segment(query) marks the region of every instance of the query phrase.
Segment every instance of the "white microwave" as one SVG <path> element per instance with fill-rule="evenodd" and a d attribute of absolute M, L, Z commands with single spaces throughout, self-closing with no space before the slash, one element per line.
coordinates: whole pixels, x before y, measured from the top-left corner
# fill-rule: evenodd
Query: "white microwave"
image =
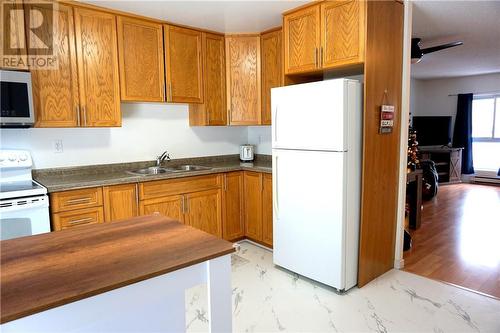
<path fill-rule="evenodd" d="M 35 120 L 33 104 L 32 91 L 31 73 L 27 72 L 16 71 L 0 70 L 0 102 L 1 106 L 0 121 L 0 126 L 6 128 L 17 128 L 32 127 Z"/>

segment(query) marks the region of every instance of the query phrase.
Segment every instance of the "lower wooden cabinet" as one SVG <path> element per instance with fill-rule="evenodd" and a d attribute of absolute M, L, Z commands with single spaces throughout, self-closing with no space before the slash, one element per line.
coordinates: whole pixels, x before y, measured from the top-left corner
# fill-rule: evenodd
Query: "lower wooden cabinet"
<path fill-rule="evenodd" d="M 273 238 L 272 223 L 272 176 L 269 174 L 264 174 L 256 172 L 244 172 L 244 187 L 245 209 L 245 235 L 251 239 L 258 242 L 272 247 Z"/>
<path fill-rule="evenodd" d="M 219 189 L 190 193 L 185 195 L 185 224 L 222 238 L 222 233 L 221 190 Z"/>
<path fill-rule="evenodd" d="M 232 172 L 224 174 L 223 185 L 223 238 L 230 241 L 242 238 L 245 236 L 243 207 L 244 209 L 243 186 L 243 172 Z"/>
<path fill-rule="evenodd" d="M 88 208 L 56 213 L 52 215 L 52 221 L 53 229 L 56 231 L 79 226 L 92 224 L 104 222 L 103 209 L 102 207 L 95 207 L 91 208 Z"/>
<path fill-rule="evenodd" d="M 184 195 L 172 195 L 165 197 L 150 199 L 140 201 L 140 215 L 147 215 L 158 214 L 169 217 L 184 223 Z"/>
<path fill-rule="evenodd" d="M 137 184 L 132 184 L 108 186 L 103 187 L 104 210 L 105 220 L 107 222 L 134 217 L 138 215 L 138 201 Z"/>

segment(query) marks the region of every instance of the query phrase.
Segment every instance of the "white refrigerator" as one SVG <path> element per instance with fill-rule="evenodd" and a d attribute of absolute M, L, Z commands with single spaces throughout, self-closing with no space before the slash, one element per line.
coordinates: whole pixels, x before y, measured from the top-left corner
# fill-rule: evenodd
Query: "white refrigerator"
<path fill-rule="evenodd" d="M 347 79 L 335 79 L 318 82 L 275 88 L 271 91 L 272 117 L 273 199 L 274 254 L 273 259 L 275 264 L 306 277 L 343 291 L 347 290 L 356 285 L 357 281 L 361 183 L 362 103 L 362 85 L 359 81 Z"/>

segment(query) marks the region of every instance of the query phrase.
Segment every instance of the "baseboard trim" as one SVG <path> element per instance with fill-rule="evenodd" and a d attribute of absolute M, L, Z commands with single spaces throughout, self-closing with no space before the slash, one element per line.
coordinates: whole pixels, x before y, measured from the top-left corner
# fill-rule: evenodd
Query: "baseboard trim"
<path fill-rule="evenodd" d="M 402 258 L 400 259 L 395 259 L 394 264 L 394 268 L 397 269 L 403 269 L 404 267 L 404 259 Z"/>
<path fill-rule="evenodd" d="M 264 249 L 272 252 L 273 250 L 273 249 L 267 246 L 252 240 L 247 237 L 237 242 L 237 244 L 244 243 L 242 242 L 247 242 L 259 247 L 260 247 Z"/>

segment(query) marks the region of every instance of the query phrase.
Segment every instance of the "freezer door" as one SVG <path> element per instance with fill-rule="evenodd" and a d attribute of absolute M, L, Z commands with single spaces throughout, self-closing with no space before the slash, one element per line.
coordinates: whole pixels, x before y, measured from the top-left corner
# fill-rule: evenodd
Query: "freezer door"
<path fill-rule="evenodd" d="M 323 81 L 277 88 L 272 89 L 271 95 L 272 111 L 272 148 L 279 148 L 307 150 L 346 151 L 345 141 L 346 137 L 344 122 L 345 106 L 347 84 L 348 80 L 341 79 Z"/>
<path fill-rule="evenodd" d="M 274 263 L 299 274 L 342 290 L 345 282 L 344 273 L 344 210 L 344 185 L 343 181 L 345 152 L 317 152 L 273 149 L 273 189 Z"/>

